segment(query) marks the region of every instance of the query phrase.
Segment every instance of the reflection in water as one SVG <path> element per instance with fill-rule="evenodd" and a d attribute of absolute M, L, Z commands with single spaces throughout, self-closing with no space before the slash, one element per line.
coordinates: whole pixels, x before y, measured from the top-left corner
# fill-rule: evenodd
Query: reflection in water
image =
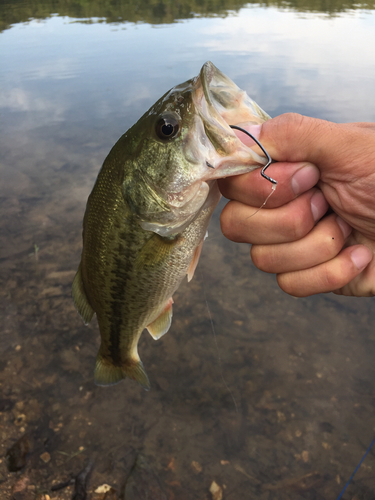
<path fill-rule="evenodd" d="M 25 2 L 21 0 L 6 0 L 0 4 L 0 30 L 4 30 L 17 23 L 26 22 L 32 19 L 47 19 L 53 15 L 78 19 L 82 22 L 103 22 L 117 24 L 129 22 L 133 23 L 144 22 L 152 24 L 165 24 L 201 16 L 227 16 L 230 12 L 235 12 L 247 5 L 267 7 L 274 7 L 302 12 L 319 12 L 333 14 L 358 9 L 374 9 L 375 5 L 374 0 L 366 0 L 358 2 L 351 0 L 283 0 L 270 0 L 243 2 L 236 0 L 181 0 L 177 2 L 170 0 L 132 0 L 109 2 L 102 0 L 92 0 L 88 3 L 84 0 L 78 0 L 71 2 L 65 0 Z"/>
<path fill-rule="evenodd" d="M 0 34 L 2 50 L 0 145 L 0 307 L 2 315 L 0 374 L 0 411 L 3 454 L 24 434 L 31 449 L 20 477 L 8 473 L 3 460 L 0 471 L 0 494 L 10 499 L 12 486 L 25 477 L 38 493 L 78 475 L 92 459 L 95 463 L 88 491 L 109 483 L 120 497 L 133 494 L 137 483 L 151 484 L 160 498 L 177 499 L 212 498 L 209 489 L 215 481 L 227 499 L 312 499 L 335 498 L 371 440 L 374 426 L 373 301 L 325 295 L 296 300 L 280 292 L 273 277 L 257 271 L 250 263 L 248 247 L 224 241 L 216 214 L 193 282 L 183 285 L 175 296 L 175 317 L 172 330 L 158 342 L 143 334 L 139 349 L 151 380 L 152 390 L 146 393 L 130 382 L 106 389 L 94 386 L 92 369 L 100 338 L 95 324 L 83 327 L 70 299 L 71 282 L 80 257 L 82 217 L 85 203 L 104 157 L 121 134 L 168 88 L 195 75 L 204 61 L 210 59 L 271 114 L 293 110 L 337 120 L 374 120 L 374 15 L 360 11 L 329 20 L 306 14 L 304 18 L 272 8 L 249 7 L 225 18 L 200 18 L 155 29 L 146 24 L 134 25 L 81 24 L 59 17 L 14 26 Z M 348 498 L 372 499 L 374 488 L 372 456 L 368 457 L 348 490 Z M 69 499 L 73 485 L 51 494 L 51 498 Z M 213 317 L 213 332 L 206 305 Z"/>

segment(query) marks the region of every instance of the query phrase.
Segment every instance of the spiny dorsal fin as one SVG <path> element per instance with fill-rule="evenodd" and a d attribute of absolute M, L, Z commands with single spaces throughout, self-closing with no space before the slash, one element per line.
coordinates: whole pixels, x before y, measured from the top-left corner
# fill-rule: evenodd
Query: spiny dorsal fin
<path fill-rule="evenodd" d="M 94 314 L 94 311 L 88 301 L 83 285 L 82 277 L 81 272 L 81 263 L 73 281 L 72 288 L 72 296 L 74 304 L 78 312 L 86 325 L 90 322 Z"/>
<path fill-rule="evenodd" d="M 147 329 L 152 337 L 156 340 L 162 337 L 169 329 L 172 322 L 173 310 L 172 306 L 173 302 L 172 296 L 167 302 L 167 304 L 163 311 L 152 323 L 147 326 Z"/>

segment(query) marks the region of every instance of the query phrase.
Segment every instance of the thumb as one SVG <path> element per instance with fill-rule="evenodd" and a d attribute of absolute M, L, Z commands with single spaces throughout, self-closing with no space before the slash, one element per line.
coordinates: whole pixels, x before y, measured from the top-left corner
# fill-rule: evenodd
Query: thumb
<path fill-rule="evenodd" d="M 253 131 L 258 134 L 258 139 L 267 150 L 273 159 L 279 161 L 295 162 L 300 161 L 308 161 L 319 165 L 333 147 L 337 147 L 336 141 L 342 142 L 339 125 L 323 120 L 309 117 L 294 113 L 286 113 L 263 123 L 258 130 Z"/>
<path fill-rule="evenodd" d="M 315 164 L 322 171 L 341 165 L 347 164 L 349 151 L 357 145 L 362 149 L 368 134 L 374 140 L 374 131 L 358 126 L 363 124 L 338 124 L 324 120 L 309 117 L 293 113 L 287 113 L 266 121 L 262 125 L 246 127 L 248 131 L 254 135 L 266 149 L 274 161 L 294 162 L 307 161 Z"/>

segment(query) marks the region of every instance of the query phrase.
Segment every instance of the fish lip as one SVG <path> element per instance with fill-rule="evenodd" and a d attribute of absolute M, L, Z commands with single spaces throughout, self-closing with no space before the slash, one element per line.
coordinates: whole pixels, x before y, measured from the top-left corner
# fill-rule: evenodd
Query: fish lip
<path fill-rule="evenodd" d="M 211 88 L 214 78 L 224 84 L 230 85 L 233 89 L 237 88 L 236 84 L 217 68 L 211 61 L 207 61 L 202 67 L 200 72 L 199 79 L 202 86 L 204 98 L 208 106 L 209 113 L 214 120 L 219 122 L 228 134 L 235 137 L 235 134 L 231 128 L 229 123 L 223 118 L 217 108 L 217 104 Z M 209 118 L 205 114 L 205 110 L 202 109 L 201 112 L 204 118 Z"/>
<path fill-rule="evenodd" d="M 213 79 L 216 68 L 211 61 L 207 61 L 202 67 L 200 73 L 200 79 L 202 84 L 204 95 L 206 100 L 209 105 L 213 106 L 213 103 L 211 97 L 211 93 L 209 87 L 209 86 Z"/>
<path fill-rule="evenodd" d="M 270 117 L 247 96 L 246 92 L 242 90 L 226 75 L 219 70 L 212 62 L 208 61 L 202 67 L 195 86 L 194 101 L 205 131 L 211 145 L 204 158 L 205 170 L 204 181 L 244 173 L 254 168 L 260 167 L 266 163 L 265 159 L 257 154 L 254 150 L 242 142 L 231 127 L 243 121 L 251 123 L 261 123 Z"/>
<path fill-rule="evenodd" d="M 215 99 L 212 95 L 211 86 L 214 79 L 223 87 L 230 87 L 242 93 L 244 92 L 226 75 L 217 68 L 211 61 L 207 61 L 202 67 L 200 73 L 200 78 L 202 85 L 205 98 L 208 104 L 215 107 Z"/>

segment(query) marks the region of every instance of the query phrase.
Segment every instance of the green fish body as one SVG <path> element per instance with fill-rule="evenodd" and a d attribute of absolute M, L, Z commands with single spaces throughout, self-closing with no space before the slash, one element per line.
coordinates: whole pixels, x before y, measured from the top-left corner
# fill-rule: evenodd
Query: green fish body
<path fill-rule="evenodd" d="M 146 327 L 155 340 L 168 332 L 172 319 L 172 296 L 185 276 L 191 279 L 197 264 L 212 214 L 221 196 L 215 179 L 247 172 L 265 164 L 264 160 L 239 140 L 228 124 L 261 123 L 269 118 L 249 97 L 211 63 L 206 63 L 197 77 L 170 90 L 116 143 L 105 160 L 88 200 L 83 223 L 83 247 L 81 261 L 73 283 L 72 292 L 74 303 L 84 322 L 88 324 L 96 312 L 101 336 L 101 343 L 95 367 L 95 382 L 99 385 L 112 385 L 127 377 L 135 379 L 147 390 L 150 386 L 148 378 L 138 354 L 137 344 L 142 332 Z"/>

